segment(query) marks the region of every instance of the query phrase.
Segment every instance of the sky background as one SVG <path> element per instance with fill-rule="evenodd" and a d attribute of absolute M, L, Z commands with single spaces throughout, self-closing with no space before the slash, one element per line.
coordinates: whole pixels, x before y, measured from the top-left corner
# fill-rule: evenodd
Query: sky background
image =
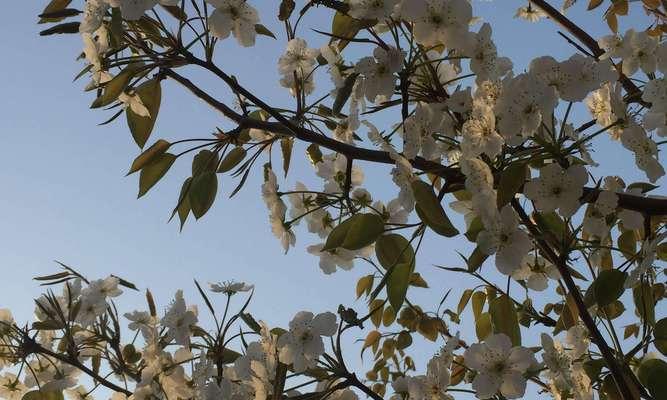
<path fill-rule="evenodd" d="M 47 1 L 10 1 L 2 6 L 7 17 L 0 26 L 0 47 L 5 55 L 0 70 L 0 131 L 3 154 L 0 158 L 0 207 L 4 229 L 0 229 L 0 307 L 11 308 L 19 321 L 29 321 L 33 307 L 32 300 L 41 290 L 31 277 L 58 271 L 55 259 L 72 266 L 91 279 L 113 273 L 152 290 L 162 310 L 177 288 L 184 288 L 187 301 L 200 303 L 191 279 L 202 282 L 240 280 L 255 284 L 256 292 L 251 312 L 273 325 L 285 325 L 298 310 L 334 311 L 340 303 L 365 311 L 363 301 L 353 302 L 356 279 L 371 272 L 368 265 L 358 263 L 354 270 L 325 276 L 317 266 L 318 260 L 304 250 L 317 239 L 299 229 L 296 246 L 286 256 L 269 230 L 267 211 L 260 197 L 261 170 L 255 170 L 242 192 L 231 200 L 227 198 L 236 181 L 225 177 L 215 205 L 200 222 L 189 221 L 183 232 L 167 221 L 189 169 L 189 162 L 179 162 L 151 193 L 137 201 L 138 175 L 124 177 L 132 160 L 139 152 L 122 117 L 109 126 L 96 126 L 110 116 L 109 112 L 88 110 L 94 96 L 81 90 L 85 80 L 71 82 L 83 65 L 76 59 L 82 46 L 78 35 L 40 38 L 36 17 Z M 513 59 L 516 73 L 522 71 L 533 57 L 548 54 L 562 60 L 576 51 L 557 35 L 554 23 L 544 20 L 535 25 L 512 18 L 517 8 L 526 2 L 505 0 L 492 2 L 474 1 L 475 14 L 492 23 L 500 53 Z M 288 104 L 289 98 L 278 84 L 277 61 L 285 42 L 259 36 L 256 48 L 243 49 L 230 39 L 218 47 L 220 66 L 273 104 Z M 171 82 L 165 82 L 162 109 L 151 140 L 208 136 L 216 127 L 231 127 L 224 119 Z M 463 239 L 438 242 L 432 234 L 422 247 L 417 267 L 431 285 L 429 290 L 413 289 L 410 296 L 435 307 L 446 290 L 453 289 L 449 307 L 454 308 L 466 283 L 458 275 L 437 270 L 433 265 L 461 266 L 456 251 L 470 248 Z M 628 177 L 627 182 L 646 179 L 635 167 L 631 155 L 618 144 L 604 142 L 593 156 L 606 167 L 593 170 L 598 177 L 612 173 Z M 608 32 L 599 14 L 584 13 L 585 2 L 579 2 L 572 17 L 597 37 Z M 367 172 L 367 178 L 388 201 L 394 189 L 388 177 L 389 168 L 383 166 Z M 251 1 L 260 11 L 262 22 L 283 39 L 284 35 L 274 18 L 277 1 Z M 296 178 L 314 183 L 311 169 L 298 152 L 286 187 L 292 187 Z M 211 93 L 226 93 L 222 84 L 203 74 L 193 74 L 194 79 Z M 329 20 L 318 12 L 302 26 L 328 28 Z M 128 307 L 145 308 L 142 294 L 130 294 L 121 302 Z M 320 47 L 327 39 L 307 34 L 311 47 Z M 418 352 L 433 353 L 433 345 L 418 347 Z"/>

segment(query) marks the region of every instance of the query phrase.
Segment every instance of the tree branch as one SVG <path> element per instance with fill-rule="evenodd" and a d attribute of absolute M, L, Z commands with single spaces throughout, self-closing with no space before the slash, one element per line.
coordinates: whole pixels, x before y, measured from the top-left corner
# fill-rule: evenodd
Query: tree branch
<path fill-rule="evenodd" d="M 622 395 L 623 399 L 631 400 L 636 398 L 624 377 L 625 373 L 618 364 L 613 352 L 598 329 L 585 304 L 580 291 L 573 279 L 564 259 L 563 255 L 557 255 L 547 242 L 542 239 L 543 235 L 537 226 L 533 224 L 529 217 L 517 199 L 512 199 L 512 206 L 518 214 L 522 222 L 531 233 L 538 247 L 547 259 L 557 267 L 562 278 L 577 307 L 580 317 L 590 334 L 592 341 L 596 344 Z M 636 389 L 641 391 L 641 387 Z"/>

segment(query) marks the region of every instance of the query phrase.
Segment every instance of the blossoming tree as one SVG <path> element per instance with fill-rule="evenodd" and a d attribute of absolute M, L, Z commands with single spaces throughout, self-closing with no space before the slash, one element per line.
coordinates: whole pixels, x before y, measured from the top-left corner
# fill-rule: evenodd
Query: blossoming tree
<path fill-rule="evenodd" d="M 318 243 L 309 247 L 326 275 L 361 264 L 369 271 L 358 280 L 357 295 L 367 300 L 367 309 L 338 308 L 337 313 L 300 311 L 285 327 L 268 327 L 249 307 L 252 285 L 230 282 L 197 286 L 211 326 L 178 290 L 165 314 L 157 312 L 151 293 L 146 290 L 146 311 L 119 311 L 113 299 L 137 287 L 115 275 L 93 281 L 66 266 L 56 274 L 36 278 L 48 286 L 61 285 L 36 300 L 35 323 L 16 323 L 8 309 L 0 311 L 0 396 L 4 399 L 90 399 L 97 395 L 120 399 L 355 399 L 366 396 L 376 399 L 522 398 L 526 393 L 559 399 L 667 399 L 667 321 L 664 314 L 667 200 L 652 193 L 664 171 L 658 157 L 667 129 L 667 42 L 662 42 L 667 9 L 664 1 L 644 0 L 630 8 L 627 0 L 590 0 L 588 8 L 608 7 L 604 15 L 611 34 L 595 39 L 546 0 L 533 0 L 516 14 L 528 20 L 551 19 L 572 46 L 573 56 L 563 61 L 545 55 L 534 59 L 525 72 L 514 71 L 511 60 L 498 54 L 490 24 L 476 21 L 472 4 L 466 0 L 276 0 L 274 15 L 260 15 L 249 0 L 86 0 L 52 0 L 39 21 L 53 24 L 41 34 L 79 33 L 86 66 L 78 77 L 89 76 L 94 108 L 109 108 L 113 120 L 123 115 L 141 152 L 128 171 L 139 174 L 139 196 L 148 192 L 176 162 L 192 162 L 192 175 L 185 180 L 172 213 L 183 225 L 191 214 L 201 219 L 215 202 L 219 180 L 238 181 L 234 194 L 243 187 L 250 172 L 264 174 L 261 195 L 268 208 L 270 228 L 286 251 L 296 242 L 295 227 L 302 222 Z M 261 21 L 276 17 L 284 27 L 285 51 L 277 62 L 281 85 L 294 97 L 291 104 L 276 104 L 251 90 L 216 63 L 216 45 L 224 40 L 252 47 L 260 36 L 277 38 Z M 453 248 L 472 243 L 463 268 L 443 267 L 443 274 L 463 274 L 479 281 L 454 302 L 446 297 L 439 306 L 410 301 L 411 287 L 427 285 L 417 271 L 422 239 L 432 235 Z M 177 84 L 227 119 L 212 137 L 169 141 L 151 136 L 160 108 L 162 85 Z M 618 176 L 593 176 L 590 150 L 604 137 L 619 142 L 618 151 L 629 151 L 649 182 L 628 183 Z M 282 173 L 287 177 L 291 159 L 304 151 L 323 185 L 286 187 L 276 174 L 276 158 L 282 158 Z M 363 337 L 362 351 L 373 352 L 373 365 L 364 375 L 347 367 L 341 337 Z M 388 186 L 395 187 L 393 198 L 380 200 L 365 188 L 361 162 L 386 172 Z M 329 11 L 331 25 L 316 28 L 326 43 L 314 49 L 303 38 L 305 16 L 316 9 Z M 211 74 L 227 86 L 235 101 L 225 102 L 187 76 L 197 70 Z M 416 340 L 432 344 L 434 356 L 424 365 L 416 365 L 410 354 Z M 620 34 L 617 19 L 644 10 L 648 23 Z M 470 324 L 477 337 L 461 337 L 457 324 Z M 324 90 L 316 90 L 320 75 L 329 75 L 332 84 Z M 562 5 L 572 13 L 587 12 L 572 0 Z M 589 122 L 574 125 L 573 113 L 590 114 Z M 353 45 L 366 53 L 353 60 L 345 53 Z M 245 298 L 241 309 L 230 308 L 230 299 Z M 221 311 L 211 297 L 220 296 L 228 302 Z M 461 224 L 448 218 L 452 211 L 465 215 Z"/>

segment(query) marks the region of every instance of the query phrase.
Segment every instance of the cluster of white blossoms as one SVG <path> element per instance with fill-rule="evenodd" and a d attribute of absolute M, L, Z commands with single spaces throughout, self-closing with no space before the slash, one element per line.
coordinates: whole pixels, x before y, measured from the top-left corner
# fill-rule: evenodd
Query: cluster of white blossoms
<path fill-rule="evenodd" d="M 256 26 L 259 22 L 259 15 L 256 9 L 251 6 L 244 0 L 206 0 L 206 2 L 212 5 L 215 9 L 208 19 L 209 29 L 212 35 L 220 39 L 225 39 L 231 34 L 235 37 L 239 44 L 246 47 L 254 46 L 256 37 Z"/>
<path fill-rule="evenodd" d="M 265 169 L 265 181 L 262 187 L 262 197 L 269 211 L 269 220 L 273 234 L 279 239 L 286 253 L 290 246 L 294 246 L 296 238 L 290 228 L 286 223 L 285 218 L 287 210 L 287 206 L 278 194 L 278 188 L 277 177 L 271 168 L 267 166 Z"/>
<path fill-rule="evenodd" d="M 575 325 L 567 331 L 567 348 L 547 334 L 541 334 L 541 343 L 543 350 L 543 361 L 545 366 L 551 392 L 558 398 L 566 398 L 571 397 L 577 400 L 592 400 L 593 396 L 590 379 L 584 368 L 582 357 L 588 347 L 589 341 L 586 329 L 580 325 Z"/>
<path fill-rule="evenodd" d="M 282 77 L 280 82 L 282 86 L 289 89 L 291 94 L 294 96 L 301 92 L 305 95 L 311 94 L 314 90 L 314 78 L 313 74 L 316 63 L 316 59 L 319 54 L 319 50 L 308 48 L 307 42 L 299 37 L 288 41 L 286 51 L 280 58 L 278 62 L 278 70 Z"/>

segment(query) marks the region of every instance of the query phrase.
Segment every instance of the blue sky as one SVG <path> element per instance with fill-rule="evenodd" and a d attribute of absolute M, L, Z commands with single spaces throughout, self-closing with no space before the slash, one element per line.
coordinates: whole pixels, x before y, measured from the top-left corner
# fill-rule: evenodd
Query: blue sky
<path fill-rule="evenodd" d="M 57 270 L 54 260 L 61 260 L 93 278 L 114 273 L 153 291 L 160 307 L 165 307 L 176 289 L 185 288 L 187 300 L 199 302 L 191 279 L 203 282 L 234 279 L 254 283 L 257 289 L 252 309 L 256 317 L 284 326 L 295 313 L 303 308 L 315 311 L 335 310 L 339 303 L 365 310 L 363 302 L 353 302 L 355 280 L 371 271 L 360 262 L 353 271 L 326 276 L 319 271 L 316 258 L 306 254 L 305 247 L 317 241 L 300 230 L 296 247 L 285 256 L 267 226 L 267 212 L 258 193 L 261 175 L 257 170 L 239 195 L 230 200 L 227 195 L 236 183 L 227 177 L 214 208 L 198 223 L 189 222 L 181 234 L 176 223 L 166 224 L 190 165 L 179 163 L 160 184 L 145 197 L 137 201 L 137 176 L 123 177 L 138 151 L 122 118 L 109 126 L 96 126 L 110 115 L 88 109 L 93 96 L 82 92 L 82 82 L 70 82 L 83 64 L 75 60 L 81 47 L 78 36 L 40 38 L 36 17 L 46 1 L 10 1 L 2 8 L 8 17 L 0 27 L 4 55 L 0 76 L 0 126 L 3 153 L 0 158 L 1 208 L 5 229 L 0 230 L 0 267 L 4 273 L 0 285 L 0 306 L 14 310 L 18 320 L 27 321 L 33 312 L 31 299 L 41 291 L 31 277 Z M 533 57 L 548 54 L 562 60 L 575 51 L 556 34 L 556 27 L 549 21 L 531 24 L 513 19 L 514 10 L 526 2 L 505 0 L 492 2 L 474 1 L 475 13 L 493 23 L 495 39 L 501 53 L 514 59 L 516 71 L 521 71 Z M 231 40 L 219 46 L 221 66 L 276 105 L 289 100 L 277 83 L 276 61 L 284 44 L 262 36 L 256 48 L 241 49 Z M 152 140 L 207 136 L 217 126 L 228 126 L 223 119 L 171 82 L 164 85 L 163 107 Z M 456 275 L 437 271 L 432 264 L 460 266 L 455 250 L 468 248 L 464 242 L 449 241 L 445 247 L 433 237 L 426 240 L 417 267 L 433 287 L 428 291 L 413 289 L 417 299 L 435 307 L 444 293 L 453 287 L 450 307 L 454 307 L 465 283 Z M 645 181 L 634 166 L 631 156 L 616 143 L 604 143 L 594 157 L 604 165 L 613 163 L 613 169 L 597 169 L 597 176 L 612 172 Z M 583 4 L 579 4 L 574 19 L 591 28 L 595 37 L 607 31 L 598 14 L 583 15 Z M 273 20 L 275 2 L 256 1 L 264 23 L 277 34 L 282 33 Z M 288 186 L 297 178 L 312 182 L 312 171 L 297 155 Z M 206 76 L 195 73 L 194 78 L 211 92 L 225 93 L 223 85 Z M 141 295 L 130 294 L 123 302 L 129 307 L 145 308 Z M 367 172 L 370 180 L 387 179 L 388 169 L 384 167 Z M 329 24 L 319 12 L 303 25 L 325 27 Z M 326 41 L 309 33 L 314 48 Z M 381 192 L 390 193 L 393 189 L 388 180 Z M 422 347 L 420 351 L 432 351 L 433 347 Z"/>

